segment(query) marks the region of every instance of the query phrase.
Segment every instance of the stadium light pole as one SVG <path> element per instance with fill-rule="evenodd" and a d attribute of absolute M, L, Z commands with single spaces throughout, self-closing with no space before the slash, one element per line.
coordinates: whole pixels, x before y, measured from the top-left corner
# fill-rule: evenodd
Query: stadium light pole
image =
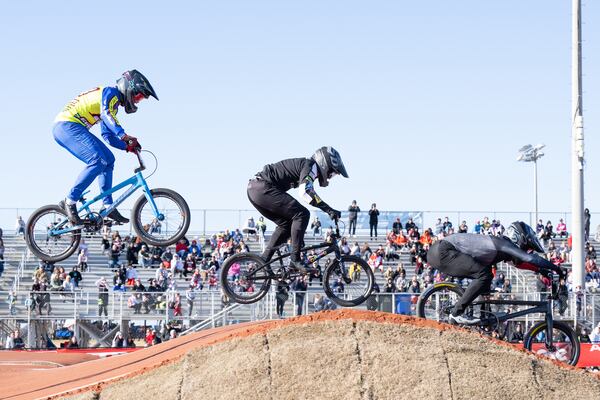
<path fill-rule="evenodd" d="M 584 219 L 583 215 L 584 205 L 584 146 L 582 100 L 582 54 L 581 13 L 581 0 L 572 0 L 572 100 L 571 121 L 572 127 L 571 131 L 572 143 L 572 165 L 571 169 L 572 175 L 572 191 L 571 195 L 572 201 L 572 224 L 571 228 L 572 242 L 571 260 L 572 264 L 573 286 L 584 288 Z"/>
<path fill-rule="evenodd" d="M 535 146 L 528 144 L 519 149 L 517 161 L 529 162 L 533 162 L 534 166 L 534 206 L 535 214 L 534 225 L 538 220 L 538 190 L 537 167 L 537 162 L 544 154 L 541 150 L 546 146 L 543 144 L 539 144 Z"/>

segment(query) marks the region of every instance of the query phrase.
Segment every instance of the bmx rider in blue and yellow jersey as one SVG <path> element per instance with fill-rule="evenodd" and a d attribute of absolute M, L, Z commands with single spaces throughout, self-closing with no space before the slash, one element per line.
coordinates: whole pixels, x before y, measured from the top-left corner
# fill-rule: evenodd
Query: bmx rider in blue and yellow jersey
<path fill-rule="evenodd" d="M 55 119 L 53 133 L 55 141 L 87 165 L 80 174 L 64 200 L 60 203 L 67 213 L 71 224 L 81 225 L 82 221 L 77 212 L 76 202 L 80 200 L 85 189 L 98 177 L 101 192 L 109 190 L 112 186 L 112 180 L 115 158 L 107 146 L 88 130 L 99 121 L 103 139 L 113 147 L 130 152 L 140 150 L 141 146 L 135 137 L 127 135 L 116 117 L 119 106 L 123 106 L 127 114 L 137 112 L 137 103 L 151 96 L 158 100 L 156 93 L 147 79 L 136 69 L 124 73 L 115 86 L 99 87 L 83 93 L 67 104 Z M 116 222 L 125 223 L 130 222 L 115 209 L 107 216 Z M 105 207 L 113 203 L 112 195 L 102 199 Z"/>

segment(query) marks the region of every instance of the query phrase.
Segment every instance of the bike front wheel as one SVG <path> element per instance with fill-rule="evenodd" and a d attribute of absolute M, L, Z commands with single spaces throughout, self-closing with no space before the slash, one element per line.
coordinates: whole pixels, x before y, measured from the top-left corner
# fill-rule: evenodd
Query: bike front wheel
<path fill-rule="evenodd" d="M 346 307 L 352 307 L 360 305 L 370 296 L 375 278 L 372 270 L 366 261 L 359 257 L 343 255 L 339 261 L 334 259 L 326 269 L 323 276 L 323 287 L 326 294 L 332 301 L 341 306 Z"/>
<path fill-rule="evenodd" d="M 184 198 L 173 190 L 161 188 L 162 189 L 152 189 L 150 192 L 160 216 L 157 216 L 152 205 L 146 196 L 141 196 L 136 202 L 132 210 L 132 224 L 135 231 L 141 238 L 145 242 L 152 245 L 164 247 L 174 244 L 185 235 L 189 227 L 191 218 L 189 207 Z"/>
<path fill-rule="evenodd" d="M 73 227 L 69 221 L 66 213 L 59 205 L 48 205 L 40 208 L 33 212 L 27 222 L 25 232 L 25 240 L 28 247 L 33 254 L 42 260 L 48 262 L 60 262 L 70 257 L 78 248 L 81 238 L 81 230 L 68 230 Z"/>
<path fill-rule="evenodd" d="M 246 304 L 255 303 L 264 297 L 270 288 L 271 278 L 270 270 L 264 266 L 264 261 L 258 255 L 246 252 L 236 254 L 226 259 L 222 267 L 220 280 L 223 291 L 228 297 L 238 303 Z"/>
<path fill-rule="evenodd" d="M 461 287 L 453 283 L 438 283 L 425 290 L 419 297 L 417 304 L 417 316 L 423 318 L 445 323 L 449 323 L 449 317 L 454 306 L 459 298 L 464 293 Z"/>
<path fill-rule="evenodd" d="M 573 366 L 577 364 L 580 353 L 580 343 L 578 338 L 572 328 L 566 324 L 556 321 L 553 322 L 552 336 L 552 346 L 548 346 L 546 339 L 548 325 L 546 321 L 540 321 L 533 326 L 526 334 L 523 343 L 526 349 L 533 352 L 538 355 L 548 358 L 566 363 Z"/>

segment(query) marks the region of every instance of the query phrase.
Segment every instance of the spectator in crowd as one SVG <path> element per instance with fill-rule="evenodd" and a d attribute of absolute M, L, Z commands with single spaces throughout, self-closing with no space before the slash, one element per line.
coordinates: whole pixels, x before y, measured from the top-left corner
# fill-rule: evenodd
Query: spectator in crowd
<path fill-rule="evenodd" d="M 9 336 L 7 339 L 5 346 L 6 349 L 23 349 L 25 346 L 24 342 L 20 335 L 20 331 L 16 328 Z"/>
<path fill-rule="evenodd" d="M 111 228 L 107 225 L 105 225 L 107 224 L 103 225 L 101 230 L 102 238 L 102 242 L 101 246 L 102 250 L 102 254 L 105 255 L 107 254 L 110 247 Z"/>
<path fill-rule="evenodd" d="M 122 348 L 124 345 L 124 341 L 122 333 L 119 330 L 115 335 L 112 342 L 112 347 L 115 348 Z"/>
<path fill-rule="evenodd" d="M 121 247 L 119 243 L 114 241 L 111 247 L 110 254 L 109 267 L 112 268 L 116 268 L 118 265 L 121 252 Z"/>
<path fill-rule="evenodd" d="M 184 264 L 179 254 L 174 254 L 172 259 L 171 262 L 171 273 L 174 278 L 176 274 L 178 274 L 181 279 L 183 276 Z"/>
<path fill-rule="evenodd" d="M 568 237 L 567 227 L 562 218 L 560 218 L 558 225 L 557 223 L 556 232 L 556 236 L 558 236 L 560 238 L 564 238 Z"/>
<path fill-rule="evenodd" d="M 377 208 L 376 203 L 373 203 L 369 212 L 370 237 L 371 240 L 373 240 L 373 233 L 375 238 L 376 240 L 377 238 L 377 232 L 378 218 L 380 214 L 379 210 Z"/>
<path fill-rule="evenodd" d="M 336 309 L 337 307 L 330 299 L 325 296 L 324 296 L 319 293 L 318 293 L 316 294 L 315 294 L 313 302 L 314 308 L 316 312 Z"/>
<path fill-rule="evenodd" d="M 154 332 L 151 328 L 147 328 L 146 330 L 146 334 L 144 339 L 145 341 L 145 346 L 148 347 L 153 345 L 154 339 Z"/>
<path fill-rule="evenodd" d="M 398 216 L 395 221 L 392 225 L 392 231 L 395 235 L 399 235 L 402 234 L 403 227 L 401 221 L 401 220 Z"/>
<path fill-rule="evenodd" d="M 349 234 L 351 237 L 355 237 L 356 233 L 356 228 L 358 213 L 360 212 L 360 208 L 357 204 L 356 200 L 353 200 L 351 204 L 348 209 L 349 227 Z"/>
<path fill-rule="evenodd" d="M 108 296 L 109 298 L 108 291 L 109 291 L 108 284 L 105 277 L 101 277 L 96 283 L 99 292 L 98 299 L 98 316 L 102 316 L 103 312 L 105 316 L 108 316 L 107 312 L 108 304 Z"/>
<path fill-rule="evenodd" d="M 588 241 L 589 239 L 590 228 L 591 216 L 590 212 L 588 208 L 585 208 L 584 213 L 584 237 L 585 241 Z"/>
<path fill-rule="evenodd" d="M 134 310 L 134 314 L 139 314 L 142 306 L 142 295 L 139 293 L 132 293 L 129 297 L 127 301 L 128 308 L 132 309 Z"/>
<path fill-rule="evenodd" d="M 552 221 L 548 220 L 545 226 L 542 234 L 541 239 L 547 242 L 548 241 L 552 240 L 552 238 L 556 235 L 553 231 L 553 226 Z"/>
<path fill-rule="evenodd" d="M 505 229 L 500 220 L 499 219 L 497 220 L 493 220 L 491 226 L 491 230 L 490 234 L 496 236 L 502 236 L 504 233 Z"/>
<path fill-rule="evenodd" d="M 514 329 L 511 334 L 509 341 L 509 342 L 514 343 L 522 343 L 523 341 L 523 332 L 521 323 L 519 322 L 514 325 Z"/>
<path fill-rule="evenodd" d="M 596 251 L 594 247 L 591 243 L 588 242 L 586 245 L 586 257 L 588 257 L 591 259 L 595 260 L 597 259 L 597 255 Z"/>
<path fill-rule="evenodd" d="M 193 239 L 189 247 L 188 248 L 188 255 L 192 255 L 196 258 L 202 258 L 202 250 L 196 239 Z M 253 219 L 251 223 L 254 223 Z"/>
<path fill-rule="evenodd" d="M 152 260 L 152 256 L 149 251 L 147 245 L 143 244 L 140 249 L 137 255 L 137 264 L 142 268 L 147 268 L 151 266 Z"/>
<path fill-rule="evenodd" d="M 174 297 L 172 299 L 169 303 L 169 308 L 173 310 L 173 316 L 177 317 L 182 315 L 181 297 L 180 293 L 175 293 Z"/>
<path fill-rule="evenodd" d="M 433 239 L 430 228 L 424 231 L 422 236 L 420 237 L 419 242 L 422 246 L 429 245 L 430 245 L 433 243 Z M 443 235 L 443 230 L 441 234 Z"/>
<path fill-rule="evenodd" d="M 253 218 L 254 217 L 249 217 L 246 223 L 246 225 L 243 229 L 243 231 L 246 235 L 246 239 L 250 241 L 250 237 L 258 238 L 257 237 L 257 231 L 256 224 Z"/>
<path fill-rule="evenodd" d="M 468 227 L 466 223 L 467 222 L 463 220 L 459 226 L 458 229 L 458 233 L 467 233 L 468 231 Z"/>
<path fill-rule="evenodd" d="M 378 269 L 382 272 L 383 272 L 383 256 L 385 255 L 385 251 L 383 255 L 382 255 L 378 252 L 377 251 L 372 253 L 371 254 L 367 262 L 371 268 L 374 272 Z"/>
<path fill-rule="evenodd" d="M 283 318 L 284 312 L 284 308 L 285 304 L 289 297 L 289 287 L 286 281 L 282 279 L 279 279 L 277 284 L 276 293 L 276 311 L 279 318 Z"/>
<path fill-rule="evenodd" d="M 258 221 L 257 224 L 257 229 L 262 238 L 264 239 L 267 227 L 263 217 L 261 216 Z"/>
<path fill-rule="evenodd" d="M 292 285 L 292 289 L 295 293 L 296 309 L 296 315 L 302 315 L 303 313 L 305 296 L 308 289 L 307 280 L 307 275 L 305 274 L 296 278 Z"/>
<path fill-rule="evenodd" d="M 589 336 L 590 342 L 594 344 L 600 344 L 600 321 L 594 328 L 591 332 Z"/>
<path fill-rule="evenodd" d="M 543 224 L 543 220 L 541 219 L 539 219 L 536 225 L 536 233 L 539 239 L 540 238 L 541 238 L 544 232 L 545 225 Z"/>
<path fill-rule="evenodd" d="M 190 284 L 190 285 L 186 291 L 186 300 L 188 308 L 188 317 L 191 317 L 192 315 L 194 305 L 194 301 L 196 296 L 196 294 L 194 290 L 195 288 L 194 284 Z"/>
<path fill-rule="evenodd" d="M 152 234 L 156 233 L 161 234 L 162 225 L 160 221 L 156 218 L 154 218 L 150 225 L 150 233 Z"/>
<path fill-rule="evenodd" d="M 25 221 L 23 220 L 21 216 L 18 216 L 16 223 L 16 235 L 24 235 L 25 233 Z"/>
<path fill-rule="evenodd" d="M 168 268 L 170 268 L 172 259 L 173 259 L 173 254 L 170 247 L 167 247 L 161 256 L 161 260 L 162 264 L 166 266 Z"/>
<path fill-rule="evenodd" d="M 409 287 L 407 291 L 409 292 L 407 293 L 418 294 L 421 292 L 421 286 L 416 276 L 413 276 Z"/>
<path fill-rule="evenodd" d="M 74 287 L 77 288 L 79 287 L 79 283 L 84 279 L 78 269 L 78 266 L 73 266 L 72 270 L 68 275 L 73 283 Z"/>
<path fill-rule="evenodd" d="M 396 287 L 394 284 L 393 280 L 390 278 L 388 278 L 384 287 L 384 293 L 395 293 L 396 291 Z"/>
<path fill-rule="evenodd" d="M 481 225 L 480 220 L 477 220 L 474 225 L 473 228 L 473 233 L 477 234 L 481 234 L 482 232 L 482 223 Z"/>
<path fill-rule="evenodd" d="M 181 259 L 185 258 L 187 254 L 188 248 L 188 244 L 186 244 L 186 240 L 183 238 L 177 242 L 175 249 L 175 253 L 174 256 L 177 255 Z"/>
<path fill-rule="evenodd" d="M 488 217 L 486 215 L 483 219 L 483 220 L 481 223 L 481 231 L 480 233 L 488 235 L 490 234 L 491 224 Z"/>
<path fill-rule="evenodd" d="M 316 215 L 311 223 L 311 228 L 313 232 L 313 237 L 318 236 L 321 234 L 321 223 L 318 217 Z"/>
<path fill-rule="evenodd" d="M 443 229 L 444 233 L 446 236 L 454 233 L 453 226 L 452 222 L 449 221 L 449 217 L 446 216 L 443 223 Z"/>
<path fill-rule="evenodd" d="M 139 293 L 147 291 L 144 285 L 142 284 L 141 279 L 138 278 L 135 282 L 132 288 L 132 291 Z"/>
<path fill-rule="evenodd" d="M 404 228 L 408 235 L 408 231 L 412 229 L 417 229 L 417 227 L 415 223 L 413 221 L 412 217 L 408 219 L 407 223 L 406 223 Z"/>
<path fill-rule="evenodd" d="M 77 265 L 81 271 L 87 271 L 88 267 L 88 257 L 84 249 L 80 249 L 78 256 L 78 261 Z"/>
<path fill-rule="evenodd" d="M 126 285 L 129 286 L 134 286 L 135 282 L 138 278 L 138 272 L 136 268 L 132 265 L 127 266 L 126 277 Z"/>

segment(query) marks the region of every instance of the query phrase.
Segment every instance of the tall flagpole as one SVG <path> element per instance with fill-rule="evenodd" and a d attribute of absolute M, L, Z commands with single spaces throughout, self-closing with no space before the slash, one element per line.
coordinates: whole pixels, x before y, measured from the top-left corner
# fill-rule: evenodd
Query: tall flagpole
<path fill-rule="evenodd" d="M 571 229 L 572 235 L 572 249 L 571 254 L 573 283 L 574 287 L 580 286 L 584 289 L 584 239 L 583 212 L 584 206 L 583 202 L 584 184 L 584 147 L 582 99 L 581 32 L 581 0 L 572 0 L 572 111 L 571 115 L 572 121 L 572 225 Z"/>

